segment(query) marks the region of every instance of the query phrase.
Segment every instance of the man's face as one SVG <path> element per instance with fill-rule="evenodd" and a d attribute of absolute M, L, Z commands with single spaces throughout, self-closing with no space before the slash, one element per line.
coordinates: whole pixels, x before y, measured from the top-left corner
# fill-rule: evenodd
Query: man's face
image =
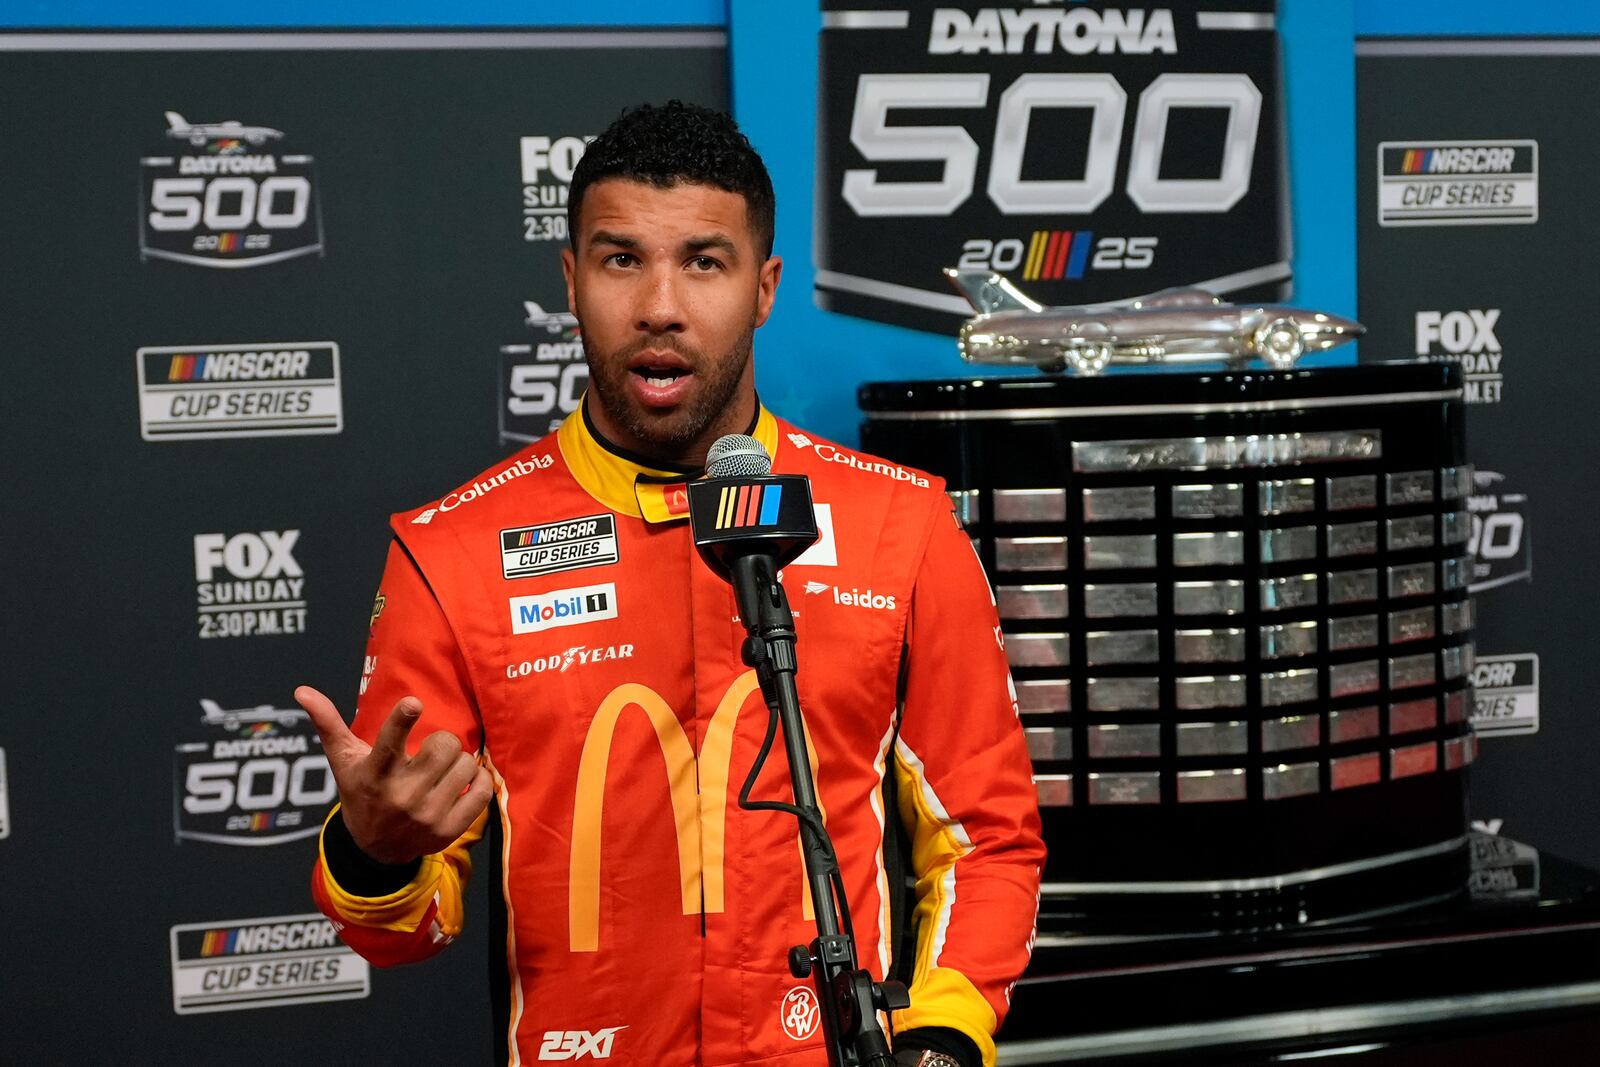
<path fill-rule="evenodd" d="M 578 319 L 590 373 L 591 415 L 600 431 L 615 444 L 657 459 L 698 464 L 716 437 L 746 431 L 756 411 L 751 337 L 770 313 L 781 270 L 779 258 L 764 258 L 750 227 L 744 197 L 710 186 L 683 182 L 667 189 L 627 179 L 606 179 L 587 188 L 582 203 L 575 250 L 562 252 L 570 308 Z"/>

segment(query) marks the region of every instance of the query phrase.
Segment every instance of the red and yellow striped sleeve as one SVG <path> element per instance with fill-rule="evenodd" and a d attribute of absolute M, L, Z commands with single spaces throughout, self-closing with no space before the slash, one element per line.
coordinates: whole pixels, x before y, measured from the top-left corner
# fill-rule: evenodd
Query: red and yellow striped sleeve
<path fill-rule="evenodd" d="M 1011 989 L 1030 959 L 1044 855 L 1035 792 L 992 594 L 969 540 L 950 516 L 938 517 L 914 588 L 907 637 L 908 656 L 901 727 L 894 751 L 900 814 L 910 836 L 916 885 L 917 940 L 909 1009 L 895 1014 L 894 1028 L 949 1027 L 972 1038 L 988 1067 L 995 1063 L 994 1033 L 1005 1017 Z"/>
<path fill-rule="evenodd" d="M 482 738 L 469 676 L 456 639 L 433 593 L 402 546 L 393 541 L 375 604 L 353 733 L 370 743 L 401 697 L 411 695 L 421 699 L 424 712 L 407 740 L 411 754 L 435 731 L 446 730 L 457 735 L 465 752 L 479 752 Z M 418 961 L 434 954 L 462 931 L 463 893 L 472 868 L 468 849 L 484 834 L 487 811 L 444 851 L 424 857 L 409 883 L 373 897 L 352 893 L 337 880 L 338 861 L 330 863 L 326 822 L 312 875 L 312 892 L 317 905 L 339 928 L 342 939 L 376 966 Z"/>

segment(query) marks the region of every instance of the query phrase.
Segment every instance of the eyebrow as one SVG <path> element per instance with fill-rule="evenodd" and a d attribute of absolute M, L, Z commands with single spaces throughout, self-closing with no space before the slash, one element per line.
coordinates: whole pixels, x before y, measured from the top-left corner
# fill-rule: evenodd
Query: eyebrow
<path fill-rule="evenodd" d="M 738 257 L 738 248 L 732 239 L 721 233 L 691 236 L 685 243 L 686 250 L 697 252 L 709 249 L 719 249 L 734 257 Z"/>
<path fill-rule="evenodd" d="M 737 257 L 739 253 L 736 243 L 729 237 L 721 233 L 711 233 L 702 235 L 692 235 L 683 242 L 683 249 L 692 253 L 712 249 L 720 250 L 733 257 Z M 632 250 L 639 249 L 641 242 L 636 238 L 620 233 L 598 229 L 589 237 L 590 245 L 605 245 Z"/>
<path fill-rule="evenodd" d="M 590 244 L 606 244 L 629 249 L 636 249 L 639 245 L 637 239 L 625 235 L 603 230 L 597 230 L 590 237 Z"/>

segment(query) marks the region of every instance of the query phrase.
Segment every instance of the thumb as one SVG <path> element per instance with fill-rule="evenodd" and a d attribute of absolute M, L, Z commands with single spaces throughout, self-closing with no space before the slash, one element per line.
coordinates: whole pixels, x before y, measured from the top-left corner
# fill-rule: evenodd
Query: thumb
<path fill-rule="evenodd" d="M 335 765 L 363 757 L 370 751 L 370 747 L 351 732 L 333 702 L 321 692 L 309 686 L 300 686 L 295 690 L 294 698 L 307 713 L 321 738 L 324 752 Z"/>

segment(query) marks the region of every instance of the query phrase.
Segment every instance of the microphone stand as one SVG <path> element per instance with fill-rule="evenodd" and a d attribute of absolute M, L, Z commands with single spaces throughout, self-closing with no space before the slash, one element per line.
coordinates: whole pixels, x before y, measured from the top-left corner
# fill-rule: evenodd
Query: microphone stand
<path fill-rule="evenodd" d="M 740 615 L 748 634 L 743 647 L 744 662 L 755 669 L 770 715 L 766 740 L 738 799 L 742 809 L 788 811 L 799 819 L 802 845 L 818 934 L 809 946 L 794 946 L 789 953 L 790 972 L 797 978 L 811 977 L 816 989 L 830 1063 L 834 1067 L 892 1067 L 894 1062 L 876 1012 L 905 1009 L 911 1003 L 905 985 L 895 981 L 873 982 L 869 973 L 858 965 L 852 927 L 837 858 L 821 817 L 811 773 L 797 686 L 796 634 L 786 594 L 776 575 L 774 559 L 758 552 L 733 557 L 729 568 Z M 774 725 L 781 720 L 795 804 L 748 800 L 772 740 Z"/>

